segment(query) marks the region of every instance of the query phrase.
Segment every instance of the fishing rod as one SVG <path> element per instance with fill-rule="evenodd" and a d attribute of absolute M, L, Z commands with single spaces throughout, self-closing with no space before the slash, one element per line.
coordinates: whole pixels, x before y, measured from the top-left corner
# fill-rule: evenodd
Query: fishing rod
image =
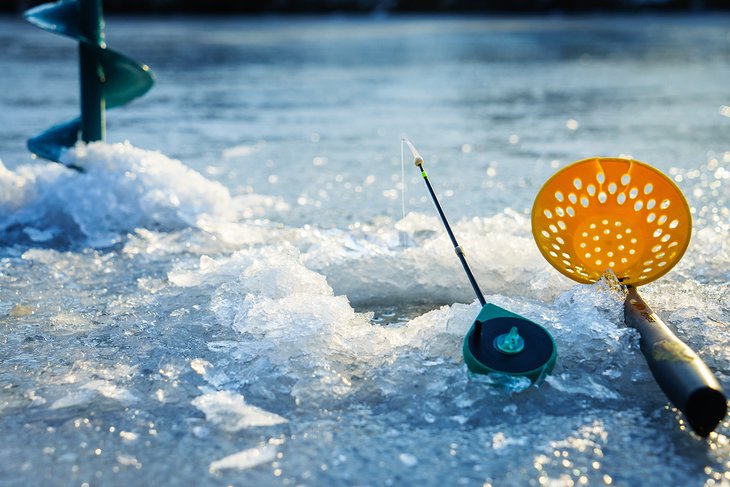
<path fill-rule="evenodd" d="M 424 161 L 419 152 L 408 139 L 401 139 L 409 148 L 414 158 L 414 163 L 420 171 L 436 209 L 477 298 L 482 306 L 481 310 L 464 339 L 463 352 L 465 363 L 472 372 L 480 374 L 498 373 L 527 377 L 534 382 L 538 382 L 553 369 L 557 356 L 556 344 L 548 331 L 538 324 L 498 306 L 487 302 L 467 262 L 463 249 L 458 243 L 424 168 Z"/>
<path fill-rule="evenodd" d="M 403 140 L 409 148 L 414 158 L 415 165 L 421 170 L 421 174 L 442 222 L 451 241 L 456 254 L 460 261 L 472 287 L 478 299 L 482 306 L 486 305 L 486 301 L 480 288 L 467 262 L 463 249 L 458 243 L 440 203 L 431 184 L 426 171 L 423 166 L 424 160 L 410 141 L 404 138 Z"/>

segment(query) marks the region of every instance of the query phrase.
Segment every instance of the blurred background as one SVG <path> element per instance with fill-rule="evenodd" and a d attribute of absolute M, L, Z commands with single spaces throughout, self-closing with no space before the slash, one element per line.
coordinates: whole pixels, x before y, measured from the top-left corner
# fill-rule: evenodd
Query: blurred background
<path fill-rule="evenodd" d="M 656 10 L 695 11 L 720 9 L 725 10 L 730 9 L 730 0 L 516 0 L 254 0 L 241 1 L 219 0 L 107 0 L 103 3 L 107 12 L 144 13 L 174 13 L 197 12 L 215 13 L 220 12 L 254 13 L 367 12 L 461 12 L 469 11 L 508 12 L 594 11 Z M 42 3 L 44 0 L 3 0 L 0 4 L 0 11 L 11 12 L 18 12 Z"/>

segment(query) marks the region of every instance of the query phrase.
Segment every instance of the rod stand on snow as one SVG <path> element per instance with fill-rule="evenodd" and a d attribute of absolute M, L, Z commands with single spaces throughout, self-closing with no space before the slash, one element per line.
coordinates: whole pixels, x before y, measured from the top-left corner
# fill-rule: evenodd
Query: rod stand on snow
<path fill-rule="evenodd" d="M 482 307 L 472 326 L 465 337 L 463 347 L 464 359 L 470 371 L 480 374 L 498 373 L 526 377 L 537 383 L 554 368 L 557 355 L 556 347 L 551 335 L 540 325 L 493 304 L 487 302 L 467 262 L 463 249 L 458 243 L 424 168 L 424 160 L 408 139 L 402 139 L 408 146 L 414 158 L 414 163 L 420 171 L 436 209 L 450 239 L 456 254 Z"/>

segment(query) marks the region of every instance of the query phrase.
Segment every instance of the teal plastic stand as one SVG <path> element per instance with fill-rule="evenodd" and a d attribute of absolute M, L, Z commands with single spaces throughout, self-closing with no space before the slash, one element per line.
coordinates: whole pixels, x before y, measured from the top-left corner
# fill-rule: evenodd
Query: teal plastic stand
<path fill-rule="evenodd" d="M 533 382 L 538 382 L 553 370 L 557 356 L 557 347 L 550 333 L 540 325 L 491 303 L 487 303 L 482 308 L 471 328 L 464 339 L 463 352 L 465 362 L 470 371 L 480 374 L 500 373 L 515 376 L 525 376 Z"/>

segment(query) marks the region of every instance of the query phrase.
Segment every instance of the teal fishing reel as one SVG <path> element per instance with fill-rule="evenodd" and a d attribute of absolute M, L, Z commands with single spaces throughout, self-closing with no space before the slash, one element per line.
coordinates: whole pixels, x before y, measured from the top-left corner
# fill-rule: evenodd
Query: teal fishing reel
<path fill-rule="evenodd" d="M 482 308 L 464 339 L 463 348 L 464 361 L 471 372 L 479 374 L 488 374 L 497 373 L 528 378 L 534 383 L 538 383 L 553 370 L 557 357 L 557 349 L 554 339 L 544 327 L 517 314 L 487 302 L 466 260 L 463 250 L 457 241 L 423 166 L 424 160 L 408 139 L 402 139 L 408 146 L 414 158 L 415 165 L 419 168 L 432 200 L 470 283 Z"/>
<path fill-rule="evenodd" d="M 538 382 L 554 368 L 557 356 L 557 347 L 550 333 L 543 326 L 493 304 L 485 303 L 464 340 L 463 351 L 464 360 L 470 371 L 480 374 L 500 373 L 509 375 L 526 377 L 533 382 Z"/>
<path fill-rule="evenodd" d="M 81 98 L 81 116 L 52 127 L 30 139 L 27 144 L 30 151 L 37 156 L 59 163 L 63 151 L 72 146 L 79 140 L 86 142 L 104 140 L 105 130 L 105 109 L 117 107 L 145 94 L 154 85 L 154 76 L 148 67 L 106 47 L 104 40 L 101 0 L 62 0 L 55 3 L 41 5 L 27 11 L 24 17 L 31 23 L 44 30 L 74 39 L 79 43 Z M 70 166 L 80 171 L 80 167 Z"/>

